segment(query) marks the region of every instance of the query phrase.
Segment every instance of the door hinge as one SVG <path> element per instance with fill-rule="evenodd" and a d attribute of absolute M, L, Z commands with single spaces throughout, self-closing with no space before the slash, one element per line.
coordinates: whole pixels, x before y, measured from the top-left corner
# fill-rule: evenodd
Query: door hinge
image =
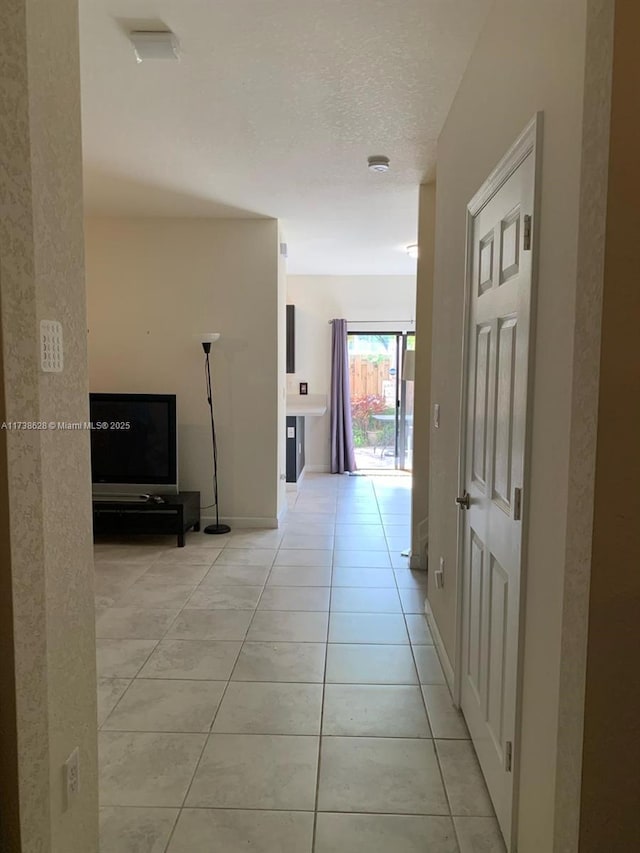
<path fill-rule="evenodd" d="M 522 517 L 522 488 L 514 488 L 514 494 L 513 517 L 515 521 L 520 521 Z"/>
<path fill-rule="evenodd" d="M 530 251 L 532 246 L 532 215 L 524 215 L 524 251 Z"/>
<path fill-rule="evenodd" d="M 506 772 L 512 772 L 513 750 L 513 746 L 511 741 L 507 741 L 505 748 L 505 768 Z"/>

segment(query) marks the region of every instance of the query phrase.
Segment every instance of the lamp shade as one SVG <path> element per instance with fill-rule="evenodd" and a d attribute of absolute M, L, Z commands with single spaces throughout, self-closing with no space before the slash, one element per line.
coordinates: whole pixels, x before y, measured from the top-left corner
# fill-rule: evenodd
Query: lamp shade
<path fill-rule="evenodd" d="M 402 381 L 415 381 L 415 350 L 406 350 L 404 354 L 402 374 Z"/>
<path fill-rule="evenodd" d="M 213 332 L 209 333 L 203 333 L 198 336 L 201 343 L 213 343 L 219 340 L 222 335 L 218 332 Z"/>

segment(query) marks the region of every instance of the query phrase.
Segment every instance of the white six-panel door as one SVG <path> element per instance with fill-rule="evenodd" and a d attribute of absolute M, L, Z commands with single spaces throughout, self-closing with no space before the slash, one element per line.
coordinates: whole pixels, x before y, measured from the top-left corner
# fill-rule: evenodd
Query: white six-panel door
<path fill-rule="evenodd" d="M 535 155 L 532 149 L 513 173 L 470 221 L 467 311 L 467 340 L 464 463 L 464 486 L 469 499 L 461 504 L 462 635 L 460 696 L 461 704 L 508 849 L 512 849 L 512 824 L 518 667 L 522 548 L 522 511 L 527 489 L 524 482 L 532 275 L 532 253 L 530 245 L 535 183 Z"/>

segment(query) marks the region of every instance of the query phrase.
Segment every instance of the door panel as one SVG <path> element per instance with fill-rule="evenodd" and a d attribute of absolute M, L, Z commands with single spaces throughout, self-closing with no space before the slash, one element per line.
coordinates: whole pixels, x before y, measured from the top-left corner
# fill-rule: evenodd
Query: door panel
<path fill-rule="evenodd" d="M 509 577 L 498 561 L 492 555 L 490 567 L 489 613 L 488 618 L 489 633 L 488 654 L 486 665 L 488 677 L 488 701 L 486 711 L 487 724 L 497 751 L 502 754 L 505 695 L 504 697 L 506 655 L 508 611 L 508 595 Z"/>
<path fill-rule="evenodd" d="M 514 276 L 518 274 L 519 270 L 520 238 L 520 205 L 508 214 L 502 221 L 501 226 L 501 252 L 500 275 L 500 283 L 503 284 Z"/>
<path fill-rule="evenodd" d="M 487 420 L 489 412 L 489 391 L 490 385 L 489 362 L 489 356 L 491 337 L 491 327 L 487 325 L 482 325 L 477 328 L 475 383 L 475 401 L 473 413 L 473 461 L 472 466 L 474 482 L 484 490 L 486 486 L 487 454 Z"/>
<path fill-rule="evenodd" d="M 512 473 L 511 469 L 512 453 L 513 421 L 514 389 L 516 364 L 515 365 L 517 319 L 514 317 L 502 318 L 499 324 L 497 348 L 497 373 L 496 411 L 494 415 L 495 433 L 493 463 L 493 497 L 508 514 L 511 510 L 512 491 L 511 487 Z"/>
<path fill-rule="evenodd" d="M 484 237 L 480 244 L 480 258 L 478 267 L 479 272 L 478 295 L 481 295 L 492 286 L 493 269 L 494 265 L 493 259 L 494 237 L 493 229 L 489 234 Z"/>
<path fill-rule="evenodd" d="M 533 214 L 535 168 L 532 151 L 472 221 L 470 249 L 467 374 L 465 414 L 466 448 L 464 483 L 470 498 L 469 508 L 462 513 L 462 657 L 461 704 L 508 849 L 512 842 L 513 772 L 508 760 L 515 738 L 518 664 L 522 528 L 520 520 L 514 518 L 514 489 L 523 489 L 531 288 L 531 252 L 524 245 L 524 216 Z"/>
<path fill-rule="evenodd" d="M 483 669 L 482 662 L 483 628 L 484 570 L 484 546 L 475 532 L 471 538 L 471 545 L 469 559 L 469 629 L 467 663 L 467 674 L 471 685 L 475 691 L 477 703 L 482 703 L 485 692 L 483 688 L 482 679 Z"/>

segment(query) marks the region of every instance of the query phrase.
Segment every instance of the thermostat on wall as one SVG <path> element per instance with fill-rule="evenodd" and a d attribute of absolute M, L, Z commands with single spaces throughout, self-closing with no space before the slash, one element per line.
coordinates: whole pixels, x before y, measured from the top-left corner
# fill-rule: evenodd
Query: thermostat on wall
<path fill-rule="evenodd" d="M 62 326 L 60 322 L 53 320 L 41 320 L 40 325 L 41 357 L 41 368 L 43 372 L 61 373 L 63 369 L 63 343 Z"/>

